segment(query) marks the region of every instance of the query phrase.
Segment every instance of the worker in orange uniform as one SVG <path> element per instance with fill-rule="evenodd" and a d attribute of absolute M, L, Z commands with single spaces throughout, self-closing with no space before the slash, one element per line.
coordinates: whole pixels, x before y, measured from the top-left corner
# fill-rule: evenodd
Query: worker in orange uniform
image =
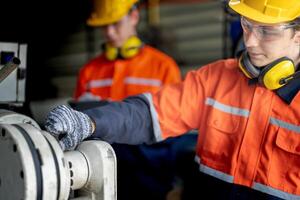
<path fill-rule="evenodd" d="M 75 95 L 75 99 L 81 102 L 73 103 L 74 108 L 81 110 L 99 104 L 104 105 L 106 100 L 121 100 L 129 96 L 149 92 L 153 93 L 159 90 L 163 85 L 181 82 L 180 69 L 172 58 L 158 50 L 146 44 L 138 37 L 136 29 L 139 21 L 138 0 L 96 0 L 94 10 L 87 22 L 91 27 L 100 27 L 104 37 L 105 41 L 102 54 L 89 61 L 79 72 Z M 163 167 L 161 163 L 166 163 L 171 164 L 164 152 L 172 150 L 171 146 L 177 145 L 191 140 L 194 145 L 196 140 L 190 137 L 170 140 L 154 146 L 134 145 L 112 144 L 118 159 L 118 197 L 120 200 L 125 199 L 133 199 L 139 186 L 145 193 L 152 193 L 151 198 L 159 200 L 172 188 L 172 174 L 169 170 L 162 176 L 160 172 Z M 96 103 L 95 100 L 101 100 Z M 148 180 L 151 175 L 151 181 Z"/>
<path fill-rule="evenodd" d="M 95 4 L 95 9 L 91 16 L 87 21 L 88 25 L 95 27 L 101 27 L 106 41 L 103 45 L 103 53 L 90 61 L 82 68 L 79 73 L 75 95 L 75 100 L 121 100 L 128 96 L 135 95 L 146 92 L 156 92 L 163 85 L 171 83 L 177 83 L 181 80 L 179 68 L 173 59 L 156 49 L 142 42 L 138 36 L 136 28 L 139 21 L 139 12 L 136 4 L 138 0 L 98 0 Z"/>
<path fill-rule="evenodd" d="M 109 141 L 117 141 L 127 143 L 151 143 L 182 134 L 192 129 L 199 129 L 195 160 L 198 164 L 199 173 L 195 179 L 194 185 L 196 195 L 186 199 L 199 199 L 203 197 L 207 199 L 300 199 L 300 80 L 299 76 L 300 46 L 300 0 L 283 1 L 279 0 L 229 0 L 229 6 L 241 15 L 241 22 L 244 36 L 245 50 L 238 59 L 219 60 L 188 73 L 183 83 L 167 86 L 154 95 L 145 94 L 130 98 L 120 103 L 112 103 L 104 107 L 91 109 L 79 113 L 63 105 L 56 108 L 49 113 L 46 126 L 48 131 L 59 135 L 63 132 L 67 132 L 67 136 L 60 141 L 63 147 L 68 148 L 79 143 L 86 137 L 94 137 Z M 62 125 L 75 123 L 77 127 L 87 127 L 83 133 L 76 130 L 61 129 Z M 86 122 L 75 121 L 66 115 L 86 117 Z M 109 127 L 108 122 L 114 120 L 114 127 Z"/>

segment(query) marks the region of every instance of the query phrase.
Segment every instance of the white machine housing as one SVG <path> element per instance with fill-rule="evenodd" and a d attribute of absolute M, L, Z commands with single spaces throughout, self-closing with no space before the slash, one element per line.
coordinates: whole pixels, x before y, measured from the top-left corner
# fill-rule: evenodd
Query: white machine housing
<path fill-rule="evenodd" d="M 108 143 L 97 140 L 85 141 L 80 144 L 75 150 L 63 152 L 60 147 L 56 139 L 49 133 L 40 129 L 36 122 L 29 117 L 9 111 L 0 110 L 0 157 L 1 161 L 0 168 L 0 199 L 11 200 L 19 199 L 28 200 L 65 200 L 69 199 L 76 200 L 117 200 L 116 171 L 116 157 L 112 148 Z"/>

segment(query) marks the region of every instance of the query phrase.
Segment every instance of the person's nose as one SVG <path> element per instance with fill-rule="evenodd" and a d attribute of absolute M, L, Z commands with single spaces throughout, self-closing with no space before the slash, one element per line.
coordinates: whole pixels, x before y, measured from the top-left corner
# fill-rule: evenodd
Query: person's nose
<path fill-rule="evenodd" d="M 256 34 L 252 29 L 251 31 L 250 31 L 247 33 L 244 32 L 244 38 L 245 46 L 248 47 L 254 47 L 258 46 L 259 42 L 259 40 Z"/>

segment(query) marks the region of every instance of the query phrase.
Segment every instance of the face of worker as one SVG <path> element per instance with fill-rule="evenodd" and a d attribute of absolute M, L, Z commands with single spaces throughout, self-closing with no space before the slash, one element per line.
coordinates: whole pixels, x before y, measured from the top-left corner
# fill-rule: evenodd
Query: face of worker
<path fill-rule="evenodd" d="M 122 19 L 115 23 L 107 25 L 102 27 L 103 32 L 107 42 L 111 44 L 112 46 L 117 47 L 121 47 L 128 38 L 134 35 L 136 35 L 136 27 L 138 23 L 139 19 L 139 14 L 137 9 L 136 9 L 132 11 L 127 15 L 122 18 Z"/>
<path fill-rule="evenodd" d="M 268 64 L 277 59 L 285 56 L 293 60 L 297 64 L 299 63 L 300 39 L 300 32 L 293 29 L 291 24 L 283 24 L 271 25 L 259 23 L 246 18 L 241 17 L 241 22 L 243 29 L 244 38 L 244 42 L 250 58 L 252 64 L 258 67 L 262 67 Z"/>

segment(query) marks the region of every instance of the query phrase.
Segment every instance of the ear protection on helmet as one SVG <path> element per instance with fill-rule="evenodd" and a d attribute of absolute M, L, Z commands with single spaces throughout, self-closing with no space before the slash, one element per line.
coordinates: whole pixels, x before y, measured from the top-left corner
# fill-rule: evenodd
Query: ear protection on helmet
<path fill-rule="evenodd" d="M 257 67 L 252 64 L 248 55 L 247 51 L 244 51 L 241 55 L 239 59 L 239 67 L 244 74 L 250 79 L 257 78 L 259 82 L 267 88 L 271 90 L 273 90 L 277 89 L 281 87 L 294 78 L 296 68 L 293 61 L 287 57 L 283 57 L 278 59 L 274 61 L 262 68 L 261 69 Z"/>
<path fill-rule="evenodd" d="M 108 60 L 112 61 L 118 58 L 128 59 L 129 58 L 133 57 L 139 53 L 139 51 L 143 45 L 142 41 L 137 37 L 136 36 L 132 36 L 124 42 L 124 44 L 119 48 L 114 47 L 111 45 L 107 43 L 103 45 L 104 54 Z"/>

